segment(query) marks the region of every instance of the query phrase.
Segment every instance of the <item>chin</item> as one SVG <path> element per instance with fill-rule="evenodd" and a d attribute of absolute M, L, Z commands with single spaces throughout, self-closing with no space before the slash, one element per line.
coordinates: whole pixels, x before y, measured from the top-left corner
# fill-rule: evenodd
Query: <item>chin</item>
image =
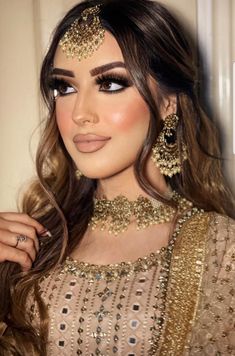
<path fill-rule="evenodd" d="M 77 165 L 79 170 L 81 170 L 82 174 L 86 177 L 92 179 L 106 179 L 116 175 L 120 173 L 124 170 L 125 170 L 125 167 L 113 167 L 113 169 L 110 169 L 110 164 L 108 165 L 109 169 L 107 169 L 107 165 L 105 168 L 104 166 L 94 167 L 93 165 L 92 169 L 89 169 L 90 167 L 87 169 L 84 167 Z"/>
<path fill-rule="evenodd" d="M 80 160 L 76 162 L 75 163 L 75 164 L 85 177 L 92 179 L 108 179 L 123 173 L 133 167 L 135 160 L 133 159 L 119 160 L 102 159 L 90 160 L 89 162 Z"/>
<path fill-rule="evenodd" d="M 91 179 L 98 179 L 96 180 L 109 178 L 114 175 L 115 175 L 115 173 L 110 175 L 111 174 L 100 174 L 100 172 L 88 173 L 83 172 L 83 175 L 88 178 Z"/>

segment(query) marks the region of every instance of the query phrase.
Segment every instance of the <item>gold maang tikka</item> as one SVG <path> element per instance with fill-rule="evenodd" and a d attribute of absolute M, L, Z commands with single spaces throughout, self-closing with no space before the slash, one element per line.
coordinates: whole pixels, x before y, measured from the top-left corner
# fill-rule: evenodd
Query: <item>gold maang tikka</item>
<path fill-rule="evenodd" d="M 127 230 L 127 229 L 130 224 L 133 217 L 135 218 L 136 229 L 139 230 L 144 229 L 154 224 L 159 224 L 171 221 L 176 211 L 176 209 L 172 207 L 154 199 L 141 196 L 141 195 L 134 201 L 130 201 L 125 197 L 119 194 L 114 200 L 109 200 L 105 197 L 94 199 L 94 210 L 93 215 L 89 224 L 92 230 L 99 229 L 102 231 L 107 230 L 111 234 L 117 235 Z M 179 213 L 191 208 L 192 203 L 183 198 L 175 192 L 172 192 L 172 198 L 177 204 Z"/>
<path fill-rule="evenodd" d="M 102 25 L 100 19 L 98 15 L 100 11 L 100 5 L 84 9 L 80 17 L 73 22 L 60 41 L 59 44 L 66 56 L 72 58 L 77 57 L 79 61 L 89 57 L 100 47 L 104 40 L 105 34 L 105 30 Z"/>

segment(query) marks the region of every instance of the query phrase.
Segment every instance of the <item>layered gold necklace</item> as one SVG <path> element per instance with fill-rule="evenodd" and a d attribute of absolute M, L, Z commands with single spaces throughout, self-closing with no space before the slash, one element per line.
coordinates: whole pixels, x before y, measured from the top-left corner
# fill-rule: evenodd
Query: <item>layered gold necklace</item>
<path fill-rule="evenodd" d="M 144 197 L 140 195 L 136 200 L 132 201 L 128 200 L 125 196 L 119 195 L 114 200 L 109 200 L 105 197 L 99 198 L 94 198 L 94 208 L 93 215 L 89 224 L 92 230 L 99 229 L 102 231 L 107 230 L 111 234 L 117 235 L 127 230 L 128 227 L 133 221 L 136 225 L 137 230 L 144 229 L 152 225 L 168 222 L 172 220 L 177 210 L 180 212 L 190 209 L 192 207 L 192 203 L 183 198 L 173 190 L 171 198 L 177 203 L 177 209 L 152 198 Z"/>

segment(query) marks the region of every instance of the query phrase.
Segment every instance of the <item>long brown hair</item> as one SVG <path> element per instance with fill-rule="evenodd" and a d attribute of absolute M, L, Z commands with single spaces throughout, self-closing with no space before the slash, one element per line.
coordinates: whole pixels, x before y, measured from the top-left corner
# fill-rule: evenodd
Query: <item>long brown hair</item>
<path fill-rule="evenodd" d="M 234 207 L 230 192 L 224 181 L 217 132 L 214 125 L 200 106 L 197 93 L 197 64 L 185 33 L 176 19 L 158 2 L 147 0 L 88 0 L 72 8 L 57 26 L 49 49 L 42 64 L 41 77 L 41 91 L 49 112 L 37 153 L 37 180 L 32 184 L 24 198 L 22 210 L 39 221 L 51 231 L 52 237 L 41 238 L 41 247 L 31 271 L 22 276 L 17 265 L 8 262 L 1 264 L 0 320 L 8 325 L 8 332 L 0 340 L 0 355 L 7 354 L 7 350 L 16 355 L 28 354 L 30 346 L 37 355 L 46 355 L 46 346 L 48 330 L 48 316 L 38 290 L 38 284 L 43 276 L 63 261 L 79 242 L 84 234 L 93 211 L 93 198 L 97 185 L 97 180 L 84 177 L 77 181 L 74 174 L 75 166 L 64 145 L 56 124 L 55 111 L 55 104 L 49 85 L 52 63 L 60 39 L 85 8 L 101 4 L 100 18 L 105 28 L 114 35 L 122 51 L 127 68 L 137 88 L 149 107 L 151 118 L 148 134 L 135 162 L 135 174 L 140 186 L 149 194 L 155 198 L 164 201 L 163 197 L 152 186 L 145 175 L 145 166 L 157 137 L 162 127 L 162 119 L 159 112 L 161 101 L 165 95 L 174 94 L 178 97 L 177 108 L 180 121 L 177 131 L 177 136 L 179 143 L 183 139 L 188 149 L 188 160 L 184 162 L 182 172 L 171 178 L 167 178 L 167 183 L 175 190 L 199 207 L 209 211 L 214 211 L 234 217 Z M 30 315 L 25 304 L 26 297 L 32 295 L 39 310 L 41 322 L 39 326 L 32 326 Z M 158 98 L 154 97 L 147 83 L 150 75 L 154 78 L 158 86 Z"/>

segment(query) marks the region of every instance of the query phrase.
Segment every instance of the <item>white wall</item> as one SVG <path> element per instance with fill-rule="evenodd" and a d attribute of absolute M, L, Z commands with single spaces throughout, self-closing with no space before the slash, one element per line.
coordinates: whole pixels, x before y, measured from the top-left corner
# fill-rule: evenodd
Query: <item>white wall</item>
<path fill-rule="evenodd" d="M 0 59 L 0 115 L 0 210 L 4 209 L 15 209 L 15 202 L 19 186 L 31 175 L 33 171 L 29 149 L 29 144 L 31 136 L 39 121 L 38 90 L 38 81 L 36 69 L 35 37 L 33 11 L 33 1 L 29 0 L 0 0 L 0 46 L 1 50 Z"/>
<path fill-rule="evenodd" d="M 235 192 L 235 146 L 233 130 L 235 134 L 235 109 L 233 101 L 233 61 L 235 61 L 235 49 L 234 45 L 235 37 L 235 0 L 197 0 L 198 16 L 197 30 L 199 41 L 202 47 L 205 59 L 205 67 L 208 74 L 208 79 L 209 95 L 214 114 L 218 121 L 223 135 L 223 157 L 225 158 L 224 165 L 225 171 L 232 188 Z"/>

